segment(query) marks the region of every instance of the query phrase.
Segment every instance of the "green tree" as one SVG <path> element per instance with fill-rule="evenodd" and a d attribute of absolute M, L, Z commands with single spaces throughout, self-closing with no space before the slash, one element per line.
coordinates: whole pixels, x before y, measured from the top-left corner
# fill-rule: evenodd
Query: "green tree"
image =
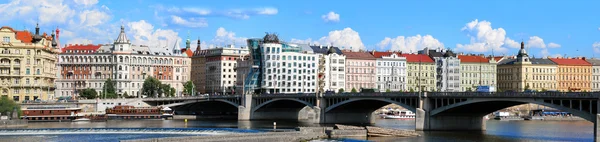
<path fill-rule="evenodd" d="M 412 92 L 410 93 L 415 92 L 413 88 L 409 88 L 409 92 Z"/>
<path fill-rule="evenodd" d="M 390 89 L 386 89 L 386 92 L 391 92 L 391 90 Z"/>
<path fill-rule="evenodd" d="M 187 81 L 184 85 L 184 94 L 190 95 L 190 96 L 194 95 L 194 92 L 195 86 L 192 81 Z"/>
<path fill-rule="evenodd" d="M 95 89 L 91 88 L 86 88 L 88 89 L 84 89 L 80 94 L 81 99 L 82 98 L 89 99 L 93 99 L 97 98 L 98 95 Z"/>
<path fill-rule="evenodd" d="M 466 92 L 472 92 L 472 90 L 469 86 L 466 90 Z"/>
<path fill-rule="evenodd" d="M 17 110 L 18 116 L 22 116 L 22 112 L 19 105 L 14 101 L 8 98 L 8 96 L 2 96 L 0 99 L 0 112 L 2 115 L 6 115 L 11 114 L 14 110 L 15 109 Z M 12 118 L 15 119 L 19 119 L 17 118 Z"/>
<path fill-rule="evenodd" d="M 345 90 L 342 88 L 341 87 L 338 91 L 338 93 L 344 93 Z"/>
<path fill-rule="evenodd" d="M 116 91 L 114 90 L 116 90 L 114 86 L 115 85 L 114 83 L 116 82 L 112 81 L 113 80 L 109 78 L 105 81 L 104 86 L 104 91 L 108 94 L 113 93 L 111 94 L 116 94 Z"/>
<path fill-rule="evenodd" d="M 525 90 L 529 90 L 530 88 L 529 84 L 526 84 L 525 88 L 523 89 Z"/>
<path fill-rule="evenodd" d="M 432 92 L 436 92 L 436 90 L 432 88 L 431 91 Z"/>
<path fill-rule="evenodd" d="M 351 93 L 357 93 L 357 90 L 354 88 L 352 88 Z"/>
<path fill-rule="evenodd" d="M 543 89 L 542 87 L 541 92 L 547 92 L 547 91 L 544 87 Z"/>
<path fill-rule="evenodd" d="M 127 92 L 124 92 L 122 95 L 122 97 L 128 97 L 129 96 Z"/>
<path fill-rule="evenodd" d="M 176 89 L 172 87 L 170 89 L 170 94 L 169 95 L 170 97 L 174 97 L 176 93 Z"/>
<path fill-rule="evenodd" d="M 147 95 L 145 96 L 150 96 L 159 97 L 163 92 L 161 89 L 162 84 L 161 83 L 159 80 L 153 77 L 149 77 L 147 78 L 146 78 L 143 84 L 142 90 L 142 94 Z"/>

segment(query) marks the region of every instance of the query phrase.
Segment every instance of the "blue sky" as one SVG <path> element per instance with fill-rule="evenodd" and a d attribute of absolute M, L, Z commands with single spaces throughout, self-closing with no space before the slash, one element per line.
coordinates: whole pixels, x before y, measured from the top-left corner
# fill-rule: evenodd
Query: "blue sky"
<path fill-rule="evenodd" d="M 300 1 L 266 0 L 249 1 L 245 0 L 192 0 L 186 1 L 138 0 L 116 1 L 88 0 L 0 0 L 0 11 L 4 16 L 0 18 L 0 25 L 10 26 L 16 28 L 33 30 L 36 22 L 40 23 L 42 31 L 49 32 L 57 27 L 61 29 L 61 44 L 73 43 L 108 43 L 118 35 L 120 25 L 124 25 L 129 38 L 136 44 L 142 44 L 154 46 L 184 46 L 183 41 L 189 36 L 195 48 L 196 38 L 201 38 L 204 48 L 234 44 L 242 46 L 246 38 L 261 37 L 267 32 L 277 32 L 284 41 L 338 46 L 355 50 L 361 49 L 396 50 L 411 52 L 427 47 L 452 49 L 459 52 L 492 54 L 492 50 L 495 55 L 515 55 L 521 41 L 525 41 L 529 52 L 537 57 L 546 56 L 586 56 L 591 57 L 600 52 L 600 15 L 596 7 L 600 5 L 600 1 L 552 1 L 535 0 L 521 1 L 514 0 L 492 1 L 469 1 L 463 0 L 441 1 L 328 1 L 304 0 Z"/>

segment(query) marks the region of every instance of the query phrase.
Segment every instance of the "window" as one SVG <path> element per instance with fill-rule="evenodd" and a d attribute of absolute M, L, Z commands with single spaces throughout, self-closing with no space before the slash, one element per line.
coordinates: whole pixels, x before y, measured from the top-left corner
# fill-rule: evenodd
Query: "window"
<path fill-rule="evenodd" d="M 10 37 L 3 37 L 3 42 L 8 43 L 10 42 Z"/>
<path fill-rule="evenodd" d="M 27 55 L 28 55 L 32 54 L 30 52 L 32 51 L 28 50 L 27 51 Z M 28 62 L 28 64 L 29 64 L 29 63 Z"/>
<path fill-rule="evenodd" d="M 28 67 L 26 70 L 26 75 L 30 75 L 30 69 Z"/>

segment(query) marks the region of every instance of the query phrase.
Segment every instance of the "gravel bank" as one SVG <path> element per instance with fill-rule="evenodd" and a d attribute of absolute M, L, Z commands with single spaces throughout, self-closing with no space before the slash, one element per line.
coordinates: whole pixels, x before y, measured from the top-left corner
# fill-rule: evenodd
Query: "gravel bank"
<path fill-rule="evenodd" d="M 325 133 L 311 132 L 302 132 L 296 131 L 294 132 L 271 132 L 261 133 L 239 134 L 224 135 L 206 136 L 200 136 L 180 137 L 158 138 L 149 139 L 127 140 L 123 140 L 120 142 L 290 142 L 308 140 L 327 137 Z"/>

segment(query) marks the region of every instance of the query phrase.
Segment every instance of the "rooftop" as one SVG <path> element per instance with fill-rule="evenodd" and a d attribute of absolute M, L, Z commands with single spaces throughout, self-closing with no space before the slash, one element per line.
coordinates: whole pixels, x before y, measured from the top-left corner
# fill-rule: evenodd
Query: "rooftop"
<path fill-rule="evenodd" d="M 373 59 L 374 61 L 375 57 L 374 56 L 367 52 L 356 52 L 345 50 L 341 52 L 346 56 L 347 59 Z"/>
<path fill-rule="evenodd" d="M 469 55 L 458 55 L 458 59 L 459 58 L 461 63 L 489 63 L 489 60 L 486 58 L 481 56 Z"/>
<path fill-rule="evenodd" d="M 65 51 L 72 50 L 85 50 L 90 51 L 88 50 L 93 50 L 93 52 L 94 52 L 99 49 L 102 45 L 95 45 L 89 44 L 85 45 L 81 44 L 70 44 L 72 45 L 68 45 L 63 48 L 62 47 L 62 52 L 65 53 L 67 52 Z M 86 51 L 85 53 L 87 53 Z"/>
<path fill-rule="evenodd" d="M 419 62 L 434 63 L 434 60 L 430 57 L 428 55 L 422 54 L 402 54 L 400 55 L 406 57 L 408 63 L 409 62 Z"/>
<path fill-rule="evenodd" d="M 383 52 L 373 51 L 372 54 L 375 58 L 380 58 L 384 56 L 389 56 L 393 54 L 395 54 L 399 56 L 403 55 L 402 54 L 397 52 Z"/>
<path fill-rule="evenodd" d="M 599 66 L 600 64 L 600 59 L 597 59 L 593 58 L 591 59 L 586 59 L 586 61 L 590 63 L 594 66 Z"/>
<path fill-rule="evenodd" d="M 343 54 L 341 50 L 337 47 L 321 46 L 310 46 L 312 49 L 314 53 L 323 54 L 328 54 L 329 48 L 333 48 L 334 49 L 336 54 L 342 55 Z"/>
<path fill-rule="evenodd" d="M 591 64 L 584 59 L 586 58 L 548 58 L 557 64 L 558 65 L 566 65 L 583 66 L 589 66 L 593 65 Z"/>

